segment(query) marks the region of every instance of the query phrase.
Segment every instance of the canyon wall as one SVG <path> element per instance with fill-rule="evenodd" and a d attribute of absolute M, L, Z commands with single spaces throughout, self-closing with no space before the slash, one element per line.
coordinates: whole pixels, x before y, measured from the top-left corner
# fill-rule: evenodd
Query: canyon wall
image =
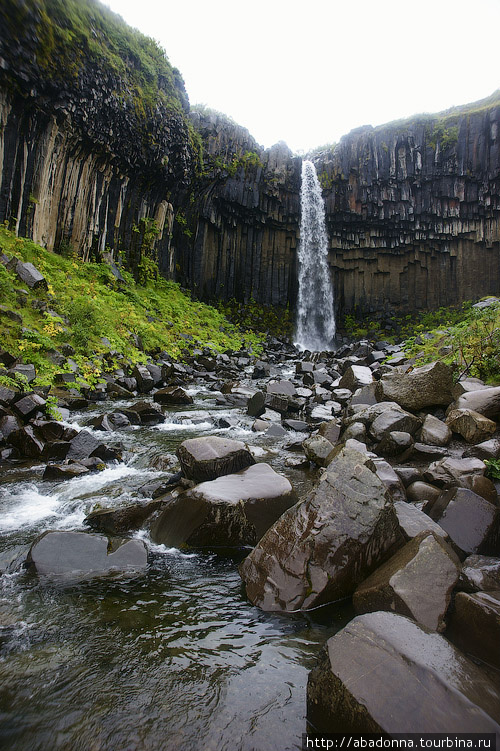
<path fill-rule="evenodd" d="M 282 143 L 264 151 L 244 129 L 215 112 L 190 110 L 181 77 L 152 42 L 92 0 L 4 0 L 0 13 L 0 221 L 6 221 L 18 232 L 53 250 L 78 252 L 84 259 L 99 259 L 107 248 L 135 271 L 145 252 L 156 258 L 163 274 L 180 282 L 203 300 L 231 299 L 294 307 L 297 291 L 297 250 L 299 239 L 301 161 Z M 329 260 L 339 312 L 381 315 L 441 306 L 500 292 L 500 96 L 498 92 L 487 100 L 434 116 L 423 116 L 377 128 L 365 127 L 349 133 L 336 147 L 313 155 L 323 189 L 330 242 Z"/>

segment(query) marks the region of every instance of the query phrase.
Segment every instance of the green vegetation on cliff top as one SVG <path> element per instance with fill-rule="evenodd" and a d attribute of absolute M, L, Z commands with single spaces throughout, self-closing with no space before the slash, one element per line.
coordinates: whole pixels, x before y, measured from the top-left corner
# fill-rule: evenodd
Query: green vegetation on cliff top
<path fill-rule="evenodd" d="M 85 263 L 77 258 L 66 258 L 46 250 L 29 240 L 18 238 L 4 226 L 0 226 L 0 252 L 31 263 L 44 275 L 49 289 L 28 290 L 13 271 L 0 264 L 0 320 L 1 346 L 36 367 L 38 377 L 35 385 L 51 385 L 56 373 L 69 372 L 71 368 L 54 364 L 50 358 L 66 343 L 75 349 L 74 359 L 88 384 L 95 384 L 104 372 L 147 361 L 147 354 L 136 346 L 138 336 L 146 352 L 166 352 L 171 358 L 180 358 L 195 347 L 207 346 L 216 352 L 250 347 L 256 354 L 261 351 L 263 337 L 249 331 L 242 331 L 215 308 L 193 300 L 174 283 L 160 278 L 142 285 L 137 284 L 128 272 L 121 270 L 125 283 L 116 280 L 107 264 Z M 14 320 L 12 313 L 21 315 L 22 321 Z"/>

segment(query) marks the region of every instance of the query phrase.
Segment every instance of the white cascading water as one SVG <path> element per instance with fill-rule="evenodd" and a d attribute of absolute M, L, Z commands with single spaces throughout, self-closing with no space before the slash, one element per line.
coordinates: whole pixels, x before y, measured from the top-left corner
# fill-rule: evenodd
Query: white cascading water
<path fill-rule="evenodd" d="M 300 350 L 322 351 L 332 348 L 336 330 L 332 281 L 327 261 L 328 243 L 325 225 L 325 212 L 321 189 L 314 164 L 305 160 L 302 165 L 300 240 L 298 256 L 299 264 L 296 345 Z"/>

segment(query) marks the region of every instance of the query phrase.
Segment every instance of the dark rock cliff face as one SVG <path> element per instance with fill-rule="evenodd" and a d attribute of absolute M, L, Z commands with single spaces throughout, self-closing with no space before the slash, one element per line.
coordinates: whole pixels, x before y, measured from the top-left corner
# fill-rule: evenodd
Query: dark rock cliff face
<path fill-rule="evenodd" d="M 344 310 L 373 311 L 391 308 L 406 310 L 437 307 L 500 292 L 500 99 L 498 95 L 493 101 L 442 117 L 424 117 L 375 129 L 363 128 L 344 137 L 333 153 L 321 154 L 315 162 L 323 185 L 331 250 L 330 257 L 339 308 Z"/>
<path fill-rule="evenodd" d="M 71 248 L 85 258 L 97 257 L 107 248 L 123 252 L 131 268 L 138 264 L 143 243 L 141 219 L 155 220 L 160 232 L 153 245 L 163 274 L 182 283 L 203 299 L 223 298 L 294 307 L 297 289 L 297 249 L 299 240 L 301 160 L 280 143 L 265 152 L 244 129 L 216 114 L 191 112 L 180 75 L 150 42 L 91 0 L 3 0 L 0 16 L 0 221 L 8 220 L 18 233 L 55 250 Z M 364 314 L 432 308 L 500 292 L 500 94 L 488 100 L 438 116 L 426 116 L 377 128 L 361 128 L 344 137 L 337 147 L 313 157 L 324 189 L 330 245 L 330 262 L 338 311 Z M 203 165 L 198 158 L 199 141 L 203 144 Z"/>
<path fill-rule="evenodd" d="M 60 0 L 18 3 L 4 0 L 0 13 L 2 32 L 0 36 L 0 221 L 8 220 L 17 232 L 53 249 L 70 247 L 87 259 L 105 249 L 124 250 L 131 263 L 136 260 L 140 219 L 154 217 L 160 230 L 157 246 L 160 253 L 168 252 L 173 215 L 170 194 L 187 184 L 196 158 L 185 112 L 189 107 L 181 76 L 162 59 L 151 41 L 128 29 L 120 19 L 91 1 L 73 5 L 74 20 Z M 105 34 L 112 28 L 121 44 L 131 40 L 152 67 L 145 79 L 138 61 L 104 54 L 110 44 Z M 90 25 L 90 42 L 84 33 L 85 23 Z"/>
<path fill-rule="evenodd" d="M 284 306 L 295 297 L 296 277 L 296 254 L 300 208 L 300 182 L 301 160 L 293 155 L 285 144 L 278 144 L 266 151 L 259 147 L 246 130 L 215 114 L 201 115 L 193 112 L 192 119 L 204 143 L 204 175 L 193 182 L 185 211 L 186 224 L 180 228 L 176 221 L 174 235 L 176 272 L 178 277 L 204 299 L 221 298 L 247 301 L 253 299 L 261 303 Z"/>

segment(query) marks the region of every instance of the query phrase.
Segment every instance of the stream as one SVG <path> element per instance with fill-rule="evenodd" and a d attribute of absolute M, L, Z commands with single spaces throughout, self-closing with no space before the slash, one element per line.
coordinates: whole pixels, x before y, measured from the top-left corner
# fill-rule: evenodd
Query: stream
<path fill-rule="evenodd" d="M 167 422 L 154 427 L 129 427 L 117 433 L 95 432 L 107 445 L 123 445 L 123 461 L 97 473 L 60 483 L 41 481 L 44 465 L 29 464 L 4 467 L 0 475 L 0 639 L 0 745 L 10 751 L 43 751 L 62 748 L 74 751 L 199 751 L 284 751 L 301 748 L 301 734 L 306 731 L 306 679 L 324 642 L 353 616 L 348 608 L 326 608 L 295 616 L 265 613 L 247 602 L 236 567 L 248 550 L 222 554 L 209 551 L 182 551 L 153 544 L 145 531 L 136 533 L 148 546 L 150 560 L 147 572 L 138 576 L 66 581 L 43 579 L 11 564 L 43 531 L 50 529 L 86 530 L 83 519 L 97 503 L 109 507 L 140 498 L 140 486 L 171 474 L 154 468 L 158 456 L 171 455 L 174 464 L 176 447 L 188 437 L 217 434 L 249 443 L 257 461 L 264 461 L 288 476 L 301 499 L 316 480 L 315 472 L 286 468 L 284 444 L 305 439 L 305 434 L 289 432 L 283 440 L 252 432 L 252 421 L 241 409 L 216 406 L 216 393 L 196 383 L 186 390 L 195 398 L 191 407 L 166 410 Z M 70 425 L 87 429 L 90 418 L 133 402 L 101 402 L 80 413 L 71 412 Z M 232 427 L 218 427 L 222 417 Z"/>

